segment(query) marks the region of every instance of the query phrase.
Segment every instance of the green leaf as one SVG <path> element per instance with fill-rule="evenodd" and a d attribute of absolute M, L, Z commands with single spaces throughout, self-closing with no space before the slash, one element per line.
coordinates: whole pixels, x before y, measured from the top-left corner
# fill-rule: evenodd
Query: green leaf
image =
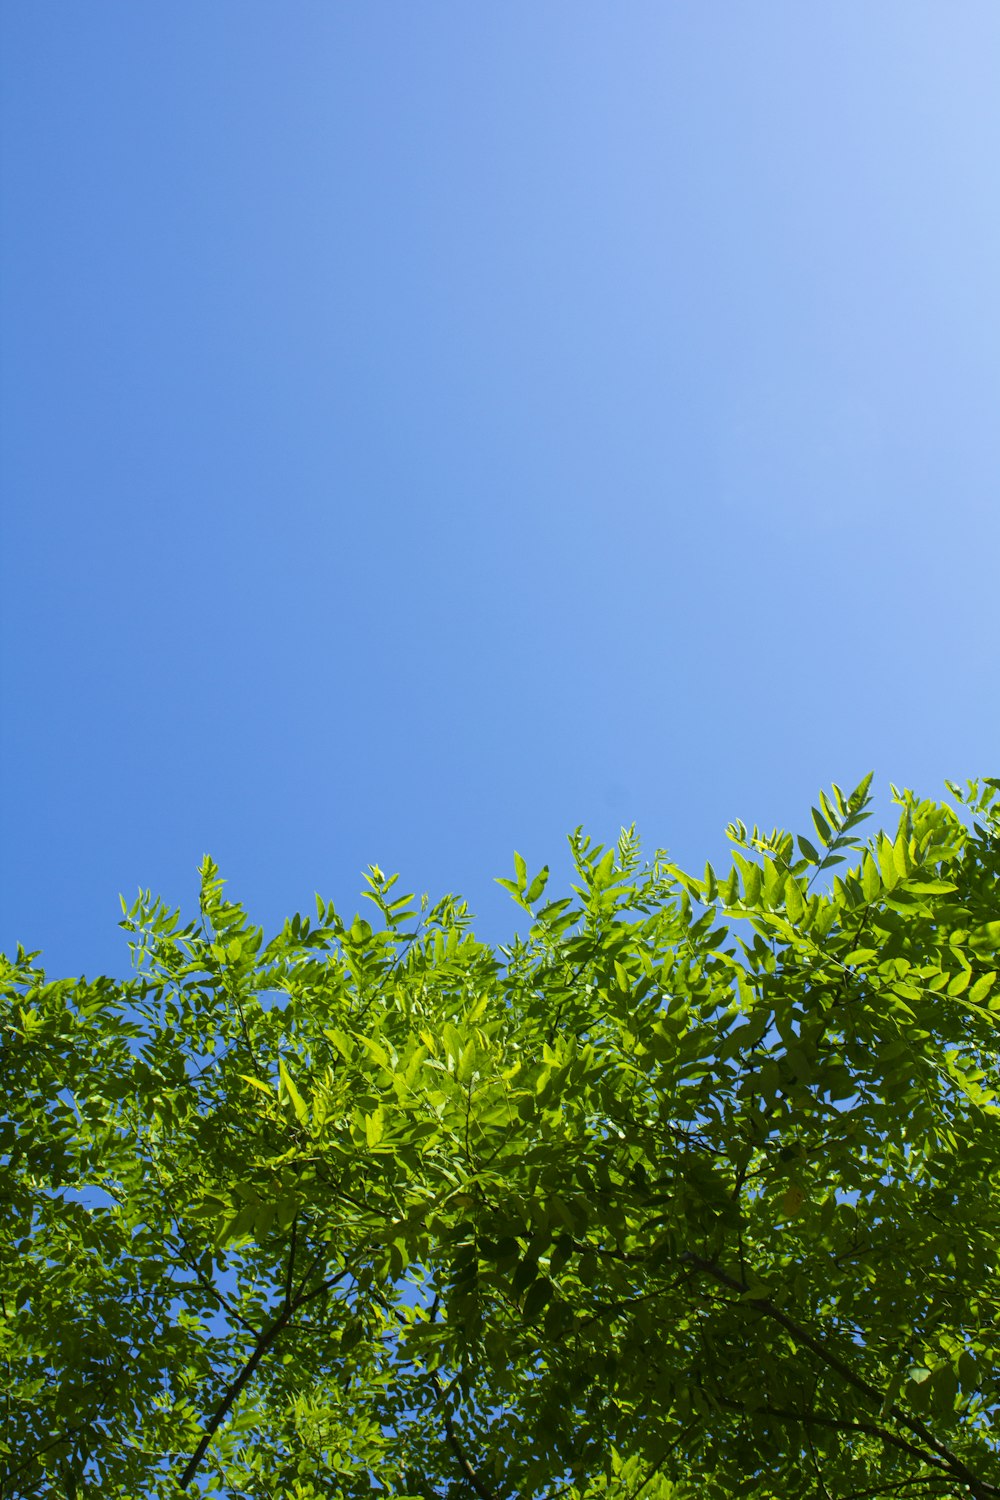
<path fill-rule="evenodd" d="M 339 1345 L 340 1353 L 345 1354 L 356 1348 L 364 1336 L 364 1325 L 360 1318 L 350 1318 L 344 1326 L 340 1336 Z"/>
<path fill-rule="evenodd" d="M 524 1298 L 522 1313 L 525 1322 L 529 1324 L 534 1322 L 539 1318 L 550 1299 L 552 1292 L 552 1286 L 547 1278 L 539 1277 L 529 1287 Z"/>
<path fill-rule="evenodd" d="M 913 867 L 908 847 L 909 843 L 905 831 L 901 831 L 896 838 L 893 848 L 893 859 L 896 870 L 899 876 L 904 878 L 909 875 Z"/>
<path fill-rule="evenodd" d="M 771 859 L 765 859 L 762 874 L 764 896 L 766 905 L 773 907 L 783 903 L 786 876 L 784 871 Z"/>
<path fill-rule="evenodd" d="M 896 863 L 893 843 L 884 834 L 879 836 L 878 847 L 879 865 L 883 882 L 887 890 L 891 890 L 896 886 L 900 878 L 900 874 Z"/>
<path fill-rule="evenodd" d="M 991 955 L 1000 951 L 1000 920 L 994 920 L 980 926 L 969 934 L 969 944 L 978 954 Z"/>
<path fill-rule="evenodd" d="M 867 800 L 870 786 L 875 772 L 870 771 L 861 781 L 851 794 L 848 800 L 849 809 L 853 812 L 859 809 Z"/>
<path fill-rule="evenodd" d="M 366 1141 L 369 1149 L 374 1150 L 382 1142 L 385 1131 L 385 1124 L 384 1113 L 380 1105 L 375 1111 L 364 1116 L 364 1121 Z"/>
<path fill-rule="evenodd" d="M 838 811 L 822 789 L 819 794 L 819 801 L 828 821 L 834 830 L 839 831 L 840 823 L 840 816 Z M 835 794 L 838 801 L 842 801 L 842 794 L 839 793 L 839 789 L 834 788 Z"/>
<path fill-rule="evenodd" d="M 353 1044 L 345 1032 L 337 1028 L 325 1028 L 323 1034 L 332 1041 L 343 1059 L 348 1060 L 353 1056 L 354 1050 Z"/>
<path fill-rule="evenodd" d="M 300 1124 L 307 1127 L 309 1123 L 309 1113 L 307 1105 L 298 1091 L 290 1076 L 283 1060 L 279 1059 L 279 1076 L 290 1101 L 295 1115 Z"/>
<path fill-rule="evenodd" d="M 975 982 L 969 992 L 968 998 L 975 1003 L 982 1003 L 988 995 L 996 979 L 996 973 L 984 973 Z"/>
<path fill-rule="evenodd" d="M 958 1385 L 956 1372 L 950 1364 L 943 1363 L 932 1373 L 932 1408 L 944 1417 L 950 1416 L 954 1408 Z"/>
<path fill-rule="evenodd" d="M 239 1074 L 238 1077 L 243 1081 L 249 1084 L 266 1095 L 271 1100 L 274 1096 L 274 1091 L 270 1086 L 258 1078 L 249 1075 Z"/>
<path fill-rule="evenodd" d="M 793 877 L 789 876 L 785 884 L 785 906 L 789 920 L 793 923 L 799 923 L 805 911 L 805 903 L 797 881 Z"/>
<path fill-rule="evenodd" d="M 812 807 L 811 811 L 813 822 L 822 844 L 828 846 L 832 836 L 831 829 L 827 821 L 816 807 Z"/>
<path fill-rule="evenodd" d="M 514 858 L 516 885 L 517 892 L 523 896 L 527 885 L 527 874 L 526 863 L 522 856 L 515 851 Z"/>

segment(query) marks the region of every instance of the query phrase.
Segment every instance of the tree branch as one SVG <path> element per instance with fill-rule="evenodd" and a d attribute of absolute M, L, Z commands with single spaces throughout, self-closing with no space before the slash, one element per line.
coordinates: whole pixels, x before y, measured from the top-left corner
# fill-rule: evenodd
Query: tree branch
<path fill-rule="evenodd" d="M 912 1442 L 880 1424 L 857 1419 L 827 1417 L 814 1413 L 800 1412 L 767 1404 L 762 1404 L 751 1407 L 732 1399 L 715 1393 L 714 1397 L 722 1406 L 749 1415 L 759 1412 L 785 1421 L 797 1423 L 805 1427 L 820 1426 L 839 1431 L 860 1432 L 879 1437 L 884 1442 L 898 1448 L 927 1466 L 935 1468 L 944 1474 L 950 1473 L 949 1467 L 944 1459 L 928 1457 L 925 1452 Z"/>
<path fill-rule="evenodd" d="M 307 1292 L 302 1290 L 291 1302 L 286 1301 L 277 1317 L 258 1337 L 249 1357 L 239 1372 L 227 1387 L 210 1418 L 199 1442 L 178 1481 L 180 1490 L 186 1490 L 193 1480 L 213 1438 L 234 1404 L 252 1377 L 263 1357 L 302 1306 L 331 1287 L 347 1273 L 342 1271 Z"/>
<path fill-rule="evenodd" d="M 290 1310 L 292 1299 L 292 1287 L 293 1271 L 296 1254 L 297 1227 L 299 1216 L 297 1212 L 292 1221 L 291 1228 L 289 1253 L 286 1274 L 284 1303 L 286 1310 Z"/>
<path fill-rule="evenodd" d="M 825 1345 L 823 1341 L 810 1333 L 764 1296 L 747 1298 L 749 1304 L 785 1328 L 792 1336 L 879 1410 L 884 1406 L 882 1394 Z M 887 1409 L 892 1418 L 937 1455 L 938 1463 L 921 1453 L 923 1461 L 939 1468 L 944 1468 L 965 1485 L 975 1500 L 991 1500 L 1000 1495 L 1000 1488 L 976 1476 L 952 1450 L 935 1438 L 923 1422 L 909 1415 L 895 1404 Z M 742 1295 L 746 1293 L 747 1287 L 712 1262 L 689 1252 L 683 1252 L 681 1259 L 708 1274 L 719 1283 Z"/>
<path fill-rule="evenodd" d="M 446 1437 L 464 1475 L 468 1479 L 480 1500 L 499 1500 L 498 1496 L 481 1478 L 476 1468 L 469 1458 L 459 1438 L 452 1418 L 447 1406 L 446 1398 L 436 1371 L 431 1371 L 431 1378 L 438 1395 L 443 1414 Z"/>

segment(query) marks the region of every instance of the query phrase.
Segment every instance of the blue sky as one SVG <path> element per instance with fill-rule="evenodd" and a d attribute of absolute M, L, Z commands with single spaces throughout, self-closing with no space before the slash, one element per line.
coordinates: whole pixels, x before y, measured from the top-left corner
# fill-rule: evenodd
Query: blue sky
<path fill-rule="evenodd" d="M 627 823 L 689 865 L 720 855 L 730 818 L 805 829 L 818 786 L 875 776 L 937 795 L 945 778 L 997 773 L 997 545 L 1000 540 L 1000 10 L 993 4 L 708 5 L 261 3 L 257 0 L 60 6 L 19 0 L 2 10 L 2 591 L 0 947 L 41 947 L 51 973 L 125 971 L 117 896 L 147 886 L 191 910 L 206 850 L 259 919 L 274 924 L 321 892 L 353 911 L 366 864 L 401 870 L 406 889 L 465 892 L 489 937 L 503 938 L 517 919 L 492 877 L 511 873 L 512 851 L 565 868 L 565 833 L 579 823 L 605 841 Z"/>

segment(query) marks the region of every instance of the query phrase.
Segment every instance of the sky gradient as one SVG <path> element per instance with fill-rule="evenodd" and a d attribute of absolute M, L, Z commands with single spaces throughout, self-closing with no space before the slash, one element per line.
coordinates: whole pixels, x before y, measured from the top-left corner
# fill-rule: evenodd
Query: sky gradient
<path fill-rule="evenodd" d="M 604 842 L 634 820 L 648 850 L 665 845 L 682 864 L 722 856 L 730 818 L 806 831 L 817 788 L 875 771 L 883 811 L 890 781 L 938 796 L 944 778 L 997 774 L 1000 496 L 1000 8 L 991 3 L 809 6 L 517 3 L 494 6 L 105 0 L 73 6 L 15 0 L 0 13 L 2 638 L 0 948 L 39 947 L 52 974 L 127 970 L 117 895 L 148 886 L 191 913 L 205 851 L 265 925 L 311 907 L 314 890 L 354 911 L 365 866 L 400 870 L 405 889 L 464 892 L 490 939 L 508 936 L 518 918 L 492 877 L 511 874 L 512 850 L 565 871 L 565 834 L 579 823 Z"/>

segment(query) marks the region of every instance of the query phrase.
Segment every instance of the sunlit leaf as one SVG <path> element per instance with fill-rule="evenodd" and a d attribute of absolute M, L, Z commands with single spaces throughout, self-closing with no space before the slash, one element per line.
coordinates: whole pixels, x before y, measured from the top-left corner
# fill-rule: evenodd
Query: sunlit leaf
<path fill-rule="evenodd" d="M 309 1114 L 308 1107 L 293 1082 L 283 1060 L 279 1060 L 279 1073 L 281 1081 L 291 1103 L 295 1115 L 300 1124 L 307 1126 L 309 1122 Z"/>

